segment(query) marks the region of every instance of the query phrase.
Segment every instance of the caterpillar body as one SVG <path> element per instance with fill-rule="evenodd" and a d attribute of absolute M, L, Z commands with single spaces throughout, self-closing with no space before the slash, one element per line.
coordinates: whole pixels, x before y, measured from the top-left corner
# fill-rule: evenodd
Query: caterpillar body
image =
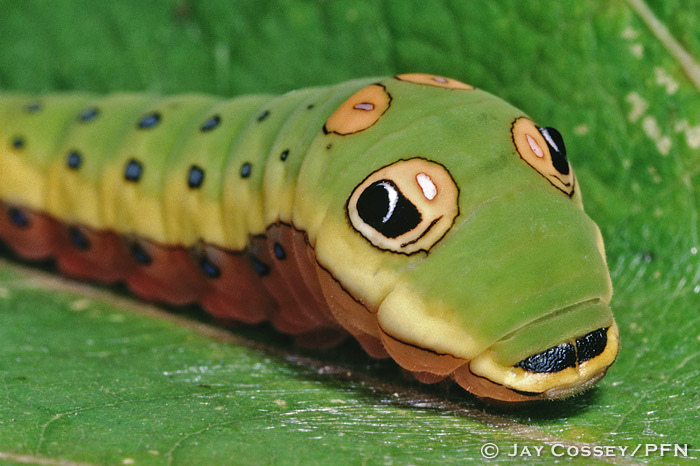
<path fill-rule="evenodd" d="M 479 397 L 512 402 L 567 397 L 595 384 L 617 357 L 619 334 L 609 306 L 612 290 L 600 231 L 583 210 L 579 186 L 566 156 L 563 139 L 556 129 L 536 126 L 524 113 L 492 95 L 452 79 L 423 74 L 406 74 L 393 77 L 356 80 L 329 87 L 294 91 L 281 96 L 259 95 L 225 99 L 201 95 L 162 97 L 135 94 L 42 96 L 0 95 L 0 238 L 25 258 L 54 257 L 60 270 L 71 276 L 106 282 L 123 281 L 142 298 L 176 304 L 197 302 L 215 316 L 250 323 L 266 321 L 308 346 L 331 346 L 351 333 L 372 357 L 390 357 L 426 384 L 449 378 Z"/>

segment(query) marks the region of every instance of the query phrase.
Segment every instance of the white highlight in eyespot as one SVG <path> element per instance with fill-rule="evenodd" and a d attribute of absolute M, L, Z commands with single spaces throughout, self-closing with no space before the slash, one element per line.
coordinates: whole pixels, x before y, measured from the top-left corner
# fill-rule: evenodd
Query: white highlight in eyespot
<path fill-rule="evenodd" d="M 542 149 L 536 141 L 530 135 L 526 135 L 527 140 L 532 150 L 538 158 L 542 158 L 544 157 L 544 153 Z"/>
<path fill-rule="evenodd" d="M 540 130 L 541 134 L 543 135 L 550 146 L 554 148 L 556 152 L 560 152 L 560 151 L 558 147 L 554 141 L 549 133 L 549 131 L 542 129 L 544 130 Z"/>
<path fill-rule="evenodd" d="M 390 219 L 393 214 L 397 204 L 398 200 L 398 193 L 395 187 L 391 184 L 386 182 L 379 183 L 386 191 L 388 196 L 389 202 L 389 206 L 386 215 L 382 219 L 382 223 L 386 223 Z"/>
<path fill-rule="evenodd" d="M 369 111 L 374 110 L 374 104 L 370 103 L 357 103 L 353 108 L 355 109 Z"/>
<path fill-rule="evenodd" d="M 433 200 L 437 194 L 437 188 L 430 176 L 424 173 L 420 173 L 416 175 L 416 180 L 421 188 L 424 196 L 429 200 Z"/>

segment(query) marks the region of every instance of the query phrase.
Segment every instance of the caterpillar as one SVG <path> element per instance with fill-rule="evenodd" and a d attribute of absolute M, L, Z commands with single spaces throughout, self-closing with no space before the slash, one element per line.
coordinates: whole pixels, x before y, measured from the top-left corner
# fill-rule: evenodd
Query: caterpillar
<path fill-rule="evenodd" d="M 563 137 L 555 128 L 537 126 L 525 113 L 481 89 L 441 76 L 415 73 L 383 78 L 359 79 L 332 86 L 293 91 L 280 96 L 256 95 L 228 99 L 196 94 L 165 97 L 127 93 L 104 96 L 69 94 L 38 96 L 0 94 L 0 238 L 20 256 L 30 259 L 54 258 L 59 270 L 69 276 L 108 283 L 122 281 L 141 298 L 174 304 L 197 303 L 216 317 L 253 324 L 269 320 L 280 331 L 294 336 L 301 345 L 328 348 L 351 334 L 372 357 L 390 357 L 420 381 L 431 384 L 449 378 L 479 398 L 514 403 L 571 396 L 597 383 L 616 358 L 620 337 L 610 307 L 612 287 L 600 230 L 584 211 L 579 184 L 567 158 Z"/>

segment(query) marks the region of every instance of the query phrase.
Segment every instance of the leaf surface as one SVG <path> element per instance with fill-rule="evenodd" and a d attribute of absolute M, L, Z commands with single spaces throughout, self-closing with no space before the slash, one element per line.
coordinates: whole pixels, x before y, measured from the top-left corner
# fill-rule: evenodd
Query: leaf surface
<path fill-rule="evenodd" d="M 534 0 L 491 2 L 428 1 L 278 1 L 45 2 L 0 0 L 0 89 L 32 93 L 78 90 L 105 92 L 129 90 L 169 93 L 202 92 L 230 95 L 258 92 L 282 92 L 305 86 L 330 84 L 357 77 L 419 71 L 447 75 L 497 94 L 528 112 L 539 124 L 556 126 L 566 138 L 567 149 L 582 186 L 586 210 L 602 229 L 615 290 L 613 308 L 621 331 L 622 349 L 618 360 L 596 388 L 574 399 L 511 411 L 485 406 L 452 386 L 429 387 L 407 380 L 391 362 L 371 360 L 352 342 L 329 352 L 304 352 L 267 327 L 220 330 L 195 311 L 169 310 L 141 303 L 118 290 L 80 285 L 5 259 L 0 265 L 0 459 L 9 463 L 56 464 L 456 464 L 482 459 L 481 446 L 490 441 L 501 449 L 497 462 L 551 462 L 572 456 L 575 463 L 691 463 L 674 455 L 673 445 L 688 445 L 687 456 L 700 458 L 700 393 L 700 249 L 698 213 L 700 174 L 700 92 L 692 75 L 638 6 L 646 7 L 695 64 L 700 56 L 700 15 L 692 0 L 607 2 L 541 2 Z M 531 457 L 510 457 L 514 444 L 530 448 Z M 613 446 L 612 454 L 585 455 L 593 447 Z M 652 451 L 671 444 L 672 452 Z"/>

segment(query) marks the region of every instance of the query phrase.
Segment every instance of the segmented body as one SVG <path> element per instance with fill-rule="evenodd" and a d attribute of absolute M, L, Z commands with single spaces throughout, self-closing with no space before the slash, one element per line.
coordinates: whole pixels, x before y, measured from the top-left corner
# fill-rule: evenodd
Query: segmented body
<path fill-rule="evenodd" d="M 251 96 L 228 100 L 195 95 L 160 98 L 145 95 L 16 97 L 0 98 L 0 126 L 8 144 L 0 161 L 1 196 L 5 213 L 0 219 L 0 235 L 21 255 L 32 258 L 56 257 L 59 268 L 68 275 L 108 282 L 125 280 L 133 291 L 146 298 L 174 304 L 197 302 L 217 316 L 255 324 L 269 318 L 280 331 L 301 336 L 300 341 L 317 346 L 336 342 L 346 334 L 330 314 L 318 282 L 312 248 L 305 233 L 296 228 L 292 207 L 297 179 L 309 146 L 320 134 L 329 112 L 368 82 L 364 80 L 335 87 L 298 91 L 279 96 Z"/>
<path fill-rule="evenodd" d="M 294 335 L 304 346 L 327 347 L 352 334 L 371 356 L 392 358 L 425 383 L 451 378 L 476 395 L 513 402 L 567 396 L 599 381 L 618 353 L 617 330 L 608 306 L 611 290 L 600 233 L 583 211 L 579 191 L 558 131 L 540 127 L 505 102 L 456 80 L 414 73 L 393 78 L 356 80 L 335 86 L 290 92 L 281 96 L 260 95 L 226 99 L 200 95 L 167 97 L 127 94 L 98 97 L 84 95 L 0 96 L 0 203 L 0 237 L 23 258 L 55 258 L 60 270 L 69 275 L 104 282 L 124 281 L 142 298 L 176 304 L 197 302 L 216 317 L 254 323 L 270 320 L 278 330 Z"/>

